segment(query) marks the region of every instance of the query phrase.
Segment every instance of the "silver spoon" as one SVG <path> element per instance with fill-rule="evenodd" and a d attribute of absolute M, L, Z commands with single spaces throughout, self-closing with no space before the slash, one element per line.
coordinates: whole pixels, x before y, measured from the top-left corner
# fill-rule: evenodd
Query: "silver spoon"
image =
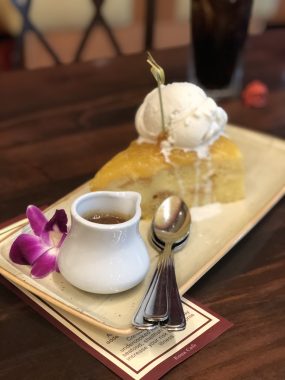
<path fill-rule="evenodd" d="M 160 252 L 162 252 L 164 251 L 165 243 L 159 240 L 156 236 L 152 229 L 151 228 L 150 235 L 150 239 L 149 237 L 150 242 L 154 248 Z M 180 250 L 185 246 L 186 246 L 188 238 L 189 238 L 189 233 L 179 241 L 174 243 L 172 246 L 172 250 L 174 253 Z"/>
<path fill-rule="evenodd" d="M 149 322 L 144 319 L 145 308 L 152 293 L 154 287 L 158 279 L 158 269 L 157 267 L 154 274 L 148 289 L 135 315 L 133 321 L 133 325 L 137 328 L 143 330 L 151 330 L 155 328 L 159 324 L 153 321 Z M 154 248 L 160 252 L 163 252 L 165 244 L 156 237 L 151 228 L 149 239 Z M 188 234 L 179 242 L 174 243 L 172 247 L 173 252 L 176 252 L 183 248 L 185 245 L 190 234 Z M 158 266 L 160 265 L 160 260 Z"/>
<path fill-rule="evenodd" d="M 164 249 L 157 272 L 157 280 L 153 287 L 149 300 L 146 304 L 144 316 L 146 320 L 150 322 L 157 321 L 168 321 L 162 325 L 170 330 L 181 330 L 185 328 L 186 324 L 185 318 L 177 285 L 175 273 L 172 249 L 174 243 L 182 242 L 189 233 L 191 219 L 188 207 L 178 196 L 171 196 L 164 201 L 159 207 L 155 215 L 152 223 L 153 239 L 153 243 L 161 242 L 162 246 L 164 242 Z"/>

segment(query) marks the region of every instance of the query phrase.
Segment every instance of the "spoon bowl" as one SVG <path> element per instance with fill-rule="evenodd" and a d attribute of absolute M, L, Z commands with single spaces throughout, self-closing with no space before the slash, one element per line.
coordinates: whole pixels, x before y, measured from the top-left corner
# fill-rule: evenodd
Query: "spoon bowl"
<path fill-rule="evenodd" d="M 160 241 L 165 244 L 171 244 L 178 243 L 185 239 L 189 232 L 191 221 L 191 216 L 188 207 L 182 199 L 177 196 L 173 195 L 164 200 L 157 210 L 152 223 L 152 229 L 154 237 L 156 242 Z"/>

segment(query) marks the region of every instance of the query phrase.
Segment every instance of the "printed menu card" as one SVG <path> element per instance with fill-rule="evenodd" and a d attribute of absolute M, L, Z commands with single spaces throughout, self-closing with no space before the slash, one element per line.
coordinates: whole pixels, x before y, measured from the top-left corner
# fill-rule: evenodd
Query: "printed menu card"
<path fill-rule="evenodd" d="M 54 306 L 25 290 L 15 286 L 3 279 L 6 285 L 15 292 L 37 311 L 88 352 L 123 379 L 136 379 L 153 380 L 158 379 L 174 367 L 191 356 L 232 326 L 231 323 L 194 301 L 183 298 L 183 306 L 187 322 L 186 330 L 178 332 L 169 332 L 161 327 L 150 331 L 138 331 L 130 336 L 117 336 L 98 330 L 91 325 Z"/>

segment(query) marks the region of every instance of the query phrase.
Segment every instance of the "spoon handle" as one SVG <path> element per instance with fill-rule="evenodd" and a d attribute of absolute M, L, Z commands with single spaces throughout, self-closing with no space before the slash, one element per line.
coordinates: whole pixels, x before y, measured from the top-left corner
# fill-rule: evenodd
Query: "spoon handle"
<path fill-rule="evenodd" d="M 133 320 L 132 324 L 137 328 L 143 330 L 150 330 L 154 329 L 157 325 L 153 322 L 149 322 L 144 319 L 144 312 L 150 296 L 153 290 L 154 285 L 157 281 L 158 271 L 158 269 L 156 269 L 153 276 L 152 280 L 146 293 L 143 299 L 142 300 L 140 305 L 133 319 Z"/>
<path fill-rule="evenodd" d="M 166 245 L 158 265 L 158 274 L 148 301 L 145 308 L 144 317 L 147 321 L 155 322 L 167 320 L 168 316 L 168 299 L 167 294 L 168 272 L 168 259 L 171 252 L 171 245 Z"/>
<path fill-rule="evenodd" d="M 179 331 L 185 329 L 186 323 L 185 315 L 183 310 L 182 303 L 178 288 L 176 279 L 174 263 L 173 254 L 171 254 L 168 260 L 168 292 L 167 290 L 168 298 L 168 320 L 160 325 L 170 331 Z"/>

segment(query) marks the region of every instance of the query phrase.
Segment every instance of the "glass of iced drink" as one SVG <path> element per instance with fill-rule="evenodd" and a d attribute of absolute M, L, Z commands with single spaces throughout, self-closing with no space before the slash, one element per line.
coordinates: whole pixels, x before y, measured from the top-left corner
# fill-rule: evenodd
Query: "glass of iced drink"
<path fill-rule="evenodd" d="M 253 0 L 192 0 L 191 14 L 192 36 L 193 56 L 194 60 L 191 71 L 191 81 L 195 82 L 204 89 L 211 96 L 217 99 L 225 97 L 234 96 L 238 94 L 242 85 L 242 66 L 241 64 L 242 52 L 246 38 Z"/>

